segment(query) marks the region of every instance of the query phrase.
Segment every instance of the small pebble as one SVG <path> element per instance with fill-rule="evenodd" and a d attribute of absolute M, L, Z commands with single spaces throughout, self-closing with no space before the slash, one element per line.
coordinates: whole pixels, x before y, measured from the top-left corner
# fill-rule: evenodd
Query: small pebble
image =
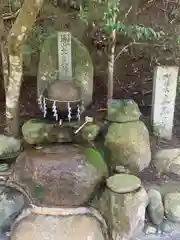
<path fill-rule="evenodd" d="M 151 224 L 147 225 L 146 225 L 144 229 L 144 233 L 147 235 L 150 235 L 157 234 L 158 230 L 157 230 L 156 226 L 150 225 Z"/>

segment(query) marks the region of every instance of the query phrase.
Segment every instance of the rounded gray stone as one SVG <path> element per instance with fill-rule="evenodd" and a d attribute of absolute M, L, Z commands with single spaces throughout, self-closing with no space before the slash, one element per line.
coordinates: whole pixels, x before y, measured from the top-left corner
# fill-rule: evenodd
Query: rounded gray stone
<path fill-rule="evenodd" d="M 148 212 L 150 219 L 154 225 L 159 225 L 163 222 L 164 214 L 164 209 L 161 195 L 159 191 L 155 189 L 151 189 L 148 191 L 149 199 Z"/>
<path fill-rule="evenodd" d="M 121 193 L 127 193 L 132 192 L 136 190 L 141 187 L 141 180 L 137 177 L 133 175 L 127 174 L 115 174 L 106 180 L 107 186 L 108 188 L 114 192 Z"/>
<path fill-rule="evenodd" d="M 115 171 L 118 173 L 120 173 L 123 174 L 121 173 L 130 174 L 131 173 L 130 170 L 122 165 L 117 166 L 115 167 Z"/>
<path fill-rule="evenodd" d="M 160 227 L 161 231 L 165 233 L 169 233 L 173 232 L 176 226 L 175 223 L 172 222 L 166 219 L 162 222 L 162 223 Z"/>
<path fill-rule="evenodd" d="M 149 224 L 147 225 L 146 225 L 144 229 L 144 233 L 147 235 L 153 235 L 157 234 L 157 230 L 158 231 L 156 226 Z"/>
<path fill-rule="evenodd" d="M 164 203 L 164 207 L 166 216 L 168 220 L 175 222 L 180 222 L 180 193 L 176 192 L 177 193 L 170 193 L 166 195 L 165 194 Z"/>

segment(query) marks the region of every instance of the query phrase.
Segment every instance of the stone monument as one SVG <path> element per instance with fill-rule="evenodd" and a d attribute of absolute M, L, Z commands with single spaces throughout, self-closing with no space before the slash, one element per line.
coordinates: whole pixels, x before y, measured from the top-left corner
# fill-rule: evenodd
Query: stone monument
<path fill-rule="evenodd" d="M 93 88 L 93 67 L 91 59 L 87 50 L 78 39 L 72 36 L 70 32 L 56 32 L 48 37 L 42 46 L 42 50 L 40 54 L 40 60 L 38 72 L 38 77 L 37 81 L 38 89 L 38 101 L 40 108 L 44 115 L 44 119 L 48 114 L 48 110 L 52 113 L 56 121 L 62 122 L 61 115 L 62 112 L 66 112 L 66 120 L 71 121 L 74 115 L 76 120 L 80 120 L 80 116 L 84 109 L 90 104 L 92 100 Z"/>
<path fill-rule="evenodd" d="M 171 140 L 172 136 L 173 122 L 174 118 L 175 100 L 176 96 L 177 80 L 179 68 L 175 66 L 170 67 L 166 66 L 158 66 L 155 71 L 154 75 L 153 86 L 152 112 L 152 117 L 153 131 L 156 136 L 167 139 L 167 140 Z"/>

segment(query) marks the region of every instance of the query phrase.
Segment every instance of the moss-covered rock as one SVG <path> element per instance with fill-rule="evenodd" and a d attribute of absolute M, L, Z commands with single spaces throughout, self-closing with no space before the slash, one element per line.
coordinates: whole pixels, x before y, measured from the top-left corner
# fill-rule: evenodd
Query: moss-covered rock
<path fill-rule="evenodd" d="M 46 121 L 34 119 L 32 119 L 28 121 L 24 123 L 24 124 L 22 127 L 22 133 L 24 138 L 27 143 L 32 144 L 54 143 L 72 142 L 73 134 L 73 128 L 69 127 L 54 126 Z"/>
<path fill-rule="evenodd" d="M 140 119 L 141 113 L 138 106 L 133 100 L 129 100 L 125 99 L 121 100 L 117 99 L 118 100 L 113 99 L 113 100 L 108 101 L 108 115 L 107 117 L 108 121 L 114 122 L 118 122 L 120 123 L 125 122 L 136 121 Z"/>
<path fill-rule="evenodd" d="M 151 160 L 151 155 L 149 139 L 149 134 L 147 129 L 143 122 L 139 121 L 134 122 L 122 123 L 112 123 L 109 128 L 107 134 L 105 138 L 105 146 L 110 150 L 111 156 L 111 166 L 115 168 L 117 166 L 122 165 L 130 169 L 131 172 L 135 174 L 138 173 L 148 166 Z"/>
<path fill-rule="evenodd" d="M 14 158 L 18 156 L 21 150 L 21 141 L 12 137 L 3 135 L 2 133 L 0 136 L 0 159 L 9 159 Z"/>

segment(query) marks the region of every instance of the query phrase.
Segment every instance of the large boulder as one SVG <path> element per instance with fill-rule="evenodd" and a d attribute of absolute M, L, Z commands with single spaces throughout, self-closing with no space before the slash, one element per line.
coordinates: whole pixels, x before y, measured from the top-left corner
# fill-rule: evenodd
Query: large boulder
<path fill-rule="evenodd" d="M 107 134 L 105 138 L 105 146 L 110 150 L 111 156 L 111 165 L 114 169 L 117 166 L 122 165 L 128 168 L 131 172 L 136 174 L 143 170 L 144 168 L 148 167 L 151 160 L 151 154 L 149 138 L 149 134 L 147 129 L 143 122 L 139 121 L 133 121 L 135 122 L 119 123 L 112 123 L 109 128 Z"/>
<path fill-rule="evenodd" d="M 164 198 L 164 204 L 165 212 L 167 219 L 173 222 L 180 222 L 180 193 L 176 192 L 178 193 L 171 193 L 167 194 Z"/>
<path fill-rule="evenodd" d="M 48 238 L 48 240 L 56 240 L 54 239 L 69 240 L 71 239 L 76 240 L 106 240 L 104 236 L 99 222 L 94 218 L 86 216 L 66 216 L 68 217 L 60 216 L 43 215 L 35 214 L 31 214 L 18 223 L 12 231 L 11 236 L 11 240 L 43 240 Z"/>
<path fill-rule="evenodd" d="M 172 173 L 177 175 L 180 176 L 180 150 L 179 148 L 175 148 L 173 149 L 167 149 L 159 150 L 155 155 L 153 158 L 153 163 L 157 170 L 161 173 Z"/>
<path fill-rule="evenodd" d="M 22 131 L 23 137 L 27 143 L 32 144 L 54 143 L 68 143 L 72 142 L 73 136 L 74 136 L 72 127 L 63 127 L 56 125 L 55 127 L 54 125 L 42 120 L 35 119 L 31 119 L 24 123 L 24 124 L 22 127 Z"/>
<path fill-rule="evenodd" d="M 55 145 L 53 146 L 48 146 L 36 149 L 30 149 L 21 154 L 18 158 L 15 164 L 13 174 L 8 180 L 7 185 L 12 186 L 12 183 L 16 183 L 24 189 L 33 204 L 38 206 L 63 207 L 70 207 L 79 206 L 88 202 L 95 190 L 107 175 L 107 169 L 103 163 L 103 159 L 97 154 L 93 154 L 80 146 L 76 145 Z"/>

